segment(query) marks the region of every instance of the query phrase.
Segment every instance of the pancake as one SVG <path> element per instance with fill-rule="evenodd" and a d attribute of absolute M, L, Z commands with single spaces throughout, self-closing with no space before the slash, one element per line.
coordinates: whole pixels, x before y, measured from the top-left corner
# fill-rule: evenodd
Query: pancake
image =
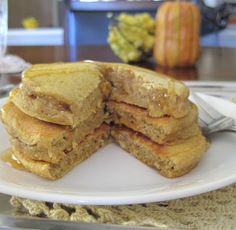
<path fill-rule="evenodd" d="M 198 113 L 196 106 L 192 104 L 190 112 L 184 117 L 180 118 L 175 118 L 168 116 L 157 118 L 150 117 L 147 110 L 130 104 L 112 101 L 107 102 L 107 108 L 111 115 L 111 120 L 115 122 L 115 124 L 124 125 L 134 130 L 143 134 L 148 137 L 153 141 L 160 144 L 173 144 L 181 141 L 187 138 L 197 134 L 199 131 L 199 127 L 197 123 Z"/>
<path fill-rule="evenodd" d="M 151 167 L 155 169 L 162 175 L 169 178 L 179 177 L 187 173 L 197 165 L 206 150 L 208 145 L 205 139 L 200 132 L 196 135 L 187 139 L 183 142 L 175 145 L 161 145 L 157 144 L 141 134 L 133 131 L 130 129 L 122 127 L 113 127 L 111 133 L 111 134 L 114 139 L 121 147 L 139 160 Z"/>
<path fill-rule="evenodd" d="M 42 121 L 38 119 L 31 117 L 24 113 L 16 106 L 9 100 L 1 109 L 1 118 L 9 134 L 19 141 L 23 144 L 28 146 L 28 151 L 25 151 L 25 155 L 30 159 L 48 161 L 46 162 L 58 163 L 68 152 L 82 141 L 84 137 L 93 131 L 93 130 L 101 125 L 104 119 L 104 113 L 102 108 L 94 114 L 93 114 L 80 124 L 77 128 L 73 129 L 68 126 L 59 125 Z"/>
<path fill-rule="evenodd" d="M 110 126 L 103 124 L 92 133 L 87 136 L 84 139 L 77 147 L 73 149 L 65 155 L 63 159 L 62 159 L 56 164 L 51 163 L 43 161 L 29 159 L 27 154 L 25 156 L 25 150 L 26 146 L 20 144 L 16 144 L 18 140 L 11 142 L 13 143 L 12 148 L 13 154 L 18 161 L 29 171 L 35 174 L 50 180 L 54 180 L 58 179 L 62 177 L 76 165 L 77 165 L 91 156 L 95 152 L 100 148 L 105 145 L 109 142 L 109 138 Z"/>
<path fill-rule="evenodd" d="M 191 109 L 191 105 L 188 99 L 189 94 L 189 90 L 182 82 L 169 77 L 160 73 L 159 73 L 139 67 L 125 64 L 115 63 L 101 63 L 97 62 L 98 65 L 101 65 L 104 70 L 104 75 L 110 83 L 112 87 L 110 98 L 112 100 L 123 102 L 141 107 L 147 109 L 149 115 L 153 117 L 161 117 L 165 115 L 169 115 L 176 118 L 183 117 L 188 114 Z"/>
<path fill-rule="evenodd" d="M 43 64 L 33 65 L 22 73 L 22 82 L 19 89 L 12 98 L 13 103 L 17 105 L 23 112 L 31 116 L 45 121 L 63 125 L 69 125 L 75 127 L 100 108 L 103 108 L 103 102 L 109 91 L 109 86 L 108 82 L 104 80 L 98 67 L 93 64 L 81 62 L 77 63 L 65 63 Z"/>

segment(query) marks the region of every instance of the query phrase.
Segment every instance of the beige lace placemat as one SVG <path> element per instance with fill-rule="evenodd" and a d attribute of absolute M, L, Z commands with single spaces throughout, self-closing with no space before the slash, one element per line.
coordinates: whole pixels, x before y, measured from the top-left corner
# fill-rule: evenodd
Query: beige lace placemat
<path fill-rule="evenodd" d="M 87 205 L 83 206 L 79 205 L 72 205 L 52 203 L 36 201 L 14 197 L 11 198 L 11 204 L 15 209 L 17 214 L 23 214 L 41 217 L 47 217 L 51 219 L 57 219 L 73 221 L 80 221 L 92 223 L 107 223 L 123 225 L 142 226 L 152 226 L 156 227 L 163 226 L 173 227 L 181 229 L 185 228 L 202 230 L 209 229 L 219 230 L 228 229 L 226 230 L 236 229 L 236 184 L 221 189 L 196 196 L 169 201 L 138 205 L 103 206 L 95 206 Z"/>

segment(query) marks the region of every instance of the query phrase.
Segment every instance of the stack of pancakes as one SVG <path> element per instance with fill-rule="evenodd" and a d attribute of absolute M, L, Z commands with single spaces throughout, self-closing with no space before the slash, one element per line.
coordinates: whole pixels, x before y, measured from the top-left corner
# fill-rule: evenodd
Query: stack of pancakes
<path fill-rule="evenodd" d="M 108 142 L 110 127 L 104 123 L 105 117 L 104 109 L 106 96 L 107 95 L 106 84 L 101 75 L 99 68 L 86 63 L 76 64 L 69 64 L 35 65 L 24 72 L 21 87 L 12 92 L 8 101 L 2 108 L 2 119 L 10 136 L 14 157 L 28 170 L 43 177 L 50 179 L 56 179 L 61 177 L 75 165 L 87 158 L 98 149 Z"/>
<path fill-rule="evenodd" d="M 8 100 L 2 109 L 1 118 L 10 136 L 13 155 L 25 168 L 36 174 L 49 179 L 56 179 L 61 177 L 73 167 L 90 156 L 98 149 L 113 140 L 130 153 L 146 164 L 157 169 L 163 175 L 167 177 L 175 177 L 183 175 L 192 169 L 199 161 L 207 147 L 207 142 L 201 133 L 197 123 L 198 114 L 195 105 L 188 100 L 188 90 L 183 83 L 151 71 L 123 64 L 91 62 L 82 62 L 78 63 L 62 63 L 35 65 L 24 71 L 20 88 L 13 90 Z"/>

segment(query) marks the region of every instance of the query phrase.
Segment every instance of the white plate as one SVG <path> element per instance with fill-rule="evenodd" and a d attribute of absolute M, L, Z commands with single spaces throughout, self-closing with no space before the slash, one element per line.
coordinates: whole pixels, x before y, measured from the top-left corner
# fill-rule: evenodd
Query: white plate
<path fill-rule="evenodd" d="M 21 197 L 41 200 L 55 202 L 82 204 L 120 204 L 141 203 L 168 200 L 198 194 L 216 189 L 227 185 L 236 182 L 236 169 L 235 165 L 236 159 L 236 133 L 219 133 L 212 136 L 211 146 L 201 161 L 196 168 L 186 175 L 175 179 L 168 179 L 161 176 L 154 170 L 146 166 L 134 158 L 114 144 L 110 144 L 100 150 L 89 159 L 76 167 L 63 178 L 56 181 L 48 181 L 29 173 L 12 168 L 4 162 L 0 161 L 0 192 Z M 218 98 L 203 95 L 201 96 L 222 112 L 236 119 L 236 105 Z M 3 151 L 10 146 L 6 132 L 1 124 L 0 126 L 0 150 Z M 4 99 L 0 100 L 2 106 Z"/>

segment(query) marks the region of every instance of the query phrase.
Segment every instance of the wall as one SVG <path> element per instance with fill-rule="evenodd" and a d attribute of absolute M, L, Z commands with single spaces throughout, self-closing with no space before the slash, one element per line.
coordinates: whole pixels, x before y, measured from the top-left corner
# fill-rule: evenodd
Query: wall
<path fill-rule="evenodd" d="M 59 8 L 59 4 L 61 0 L 14 0 L 8 0 L 9 18 L 9 28 L 11 28 L 22 27 L 21 23 L 23 18 L 27 17 L 32 16 L 36 18 L 39 22 L 39 26 L 41 27 L 45 27 L 58 26 L 59 22 L 59 18 L 58 14 Z"/>

